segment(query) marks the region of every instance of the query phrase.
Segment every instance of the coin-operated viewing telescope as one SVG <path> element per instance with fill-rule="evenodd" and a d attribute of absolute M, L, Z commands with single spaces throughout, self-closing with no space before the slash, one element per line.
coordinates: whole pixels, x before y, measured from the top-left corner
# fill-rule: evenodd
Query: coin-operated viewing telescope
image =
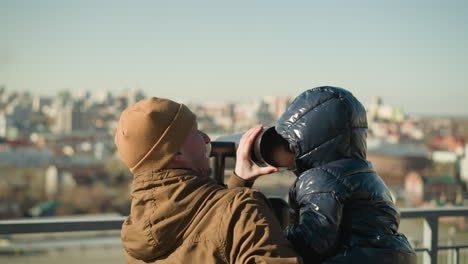
<path fill-rule="evenodd" d="M 256 164 L 260 166 L 266 166 L 270 165 L 276 167 L 283 167 L 290 168 L 294 167 L 294 157 L 293 152 L 290 147 L 289 143 L 276 132 L 274 127 L 269 127 L 264 129 L 256 138 L 252 148 L 251 157 Z M 220 137 L 214 141 L 215 145 L 219 142 L 231 142 L 235 144 L 230 146 L 236 148 L 229 151 L 234 153 L 244 132 L 242 133 Z M 211 146 L 215 148 L 217 146 Z"/>
<path fill-rule="evenodd" d="M 265 129 L 256 139 L 253 146 L 252 151 L 253 151 L 252 158 L 254 162 L 261 166 L 270 165 L 276 167 L 283 167 L 290 168 L 294 167 L 294 156 L 293 152 L 290 147 L 289 143 L 281 136 L 277 133 L 274 127 L 270 127 Z"/>
<path fill-rule="evenodd" d="M 251 154 L 251 158 L 258 166 L 266 166 L 270 165 L 276 167 L 294 168 L 294 154 L 290 147 L 289 143 L 278 134 L 272 126 L 264 129 L 256 138 L 252 147 Z M 235 157 L 237 148 L 240 140 L 245 132 L 242 133 L 220 137 L 211 142 L 211 146 L 210 157 L 213 157 L 213 178 L 222 185 L 224 182 L 225 157 Z M 289 224 L 288 209 L 288 204 L 284 199 L 277 197 L 268 197 L 269 200 L 275 214 L 283 228 Z"/>

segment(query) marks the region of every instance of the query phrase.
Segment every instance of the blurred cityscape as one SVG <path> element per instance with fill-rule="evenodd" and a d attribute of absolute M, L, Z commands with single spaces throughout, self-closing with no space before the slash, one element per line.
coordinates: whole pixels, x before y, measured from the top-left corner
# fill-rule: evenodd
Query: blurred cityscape
<path fill-rule="evenodd" d="M 53 96 L 41 96 L 26 92 L 9 91 L 8 87 L 0 86 L 0 218 L 6 218 L 111 213 L 128 214 L 130 203 L 129 193 L 132 176 L 129 170 L 119 160 L 113 140 L 114 133 L 120 113 L 129 105 L 147 96 L 140 90 L 127 91 L 120 94 L 84 92 L 78 95 L 70 91 L 63 91 Z M 368 141 L 368 158 L 386 183 L 392 190 L 399 207 L 431 207 L 468 205 L 467 185 L 468 179 L 468 159 L 466 154 L 468 150 L 468 117 L 415 116 L 406 114 L 400 109 L 384 104 L 381 98 L 376 97 L 372 102 L 365 102 L 369 120 Z M 218 136 L 242 132 L 258 124 L 273 125 L 275 121 L 284 111 L 293 98 L 285 96 L 268 96 L 245 102 L 231 102 L 201 103 L 185 102 L 198 116 L 199 128 L 209 134 L 214 141 Z"/>

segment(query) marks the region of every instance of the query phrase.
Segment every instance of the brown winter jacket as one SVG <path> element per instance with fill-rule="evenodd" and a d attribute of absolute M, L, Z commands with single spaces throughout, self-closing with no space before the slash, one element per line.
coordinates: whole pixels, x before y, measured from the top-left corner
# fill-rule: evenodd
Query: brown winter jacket
<path fill-rule="evenodd" d="M 274 215 L 270 210 L 265 196 L 256 190 L 245 188 L 239 188 L 227 189 L 209 178 L 197 175 L 194 171 L 185 169 L 169 169 L 143 175 L 135 176 L 132 188 L 132 202 L 131 213 L 124 223 L 122 229 L 122 239 L 126 257 L 128 263 L 278 263 L 302 263 L 302 261 L 283 236 L 281 228 Z"/>

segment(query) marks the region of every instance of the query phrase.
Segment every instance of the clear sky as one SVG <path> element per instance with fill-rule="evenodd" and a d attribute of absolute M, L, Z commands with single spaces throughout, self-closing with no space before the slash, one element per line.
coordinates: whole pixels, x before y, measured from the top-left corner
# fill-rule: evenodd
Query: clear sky
<path fill-rule="evenodd" d="M 267 95 L 296 95 L 307 89 L 323 85 L 341 86 L 352 91 L 362 102 L 367 103 L 375 96 L 381 96 L 386 103 L 401 107 L 405 112 L 414 113 L 468 115 L 468 0 L 436 0 L 298 1 L 251 0 L 221 1 L 130 1 L 0 0 L 0 85 L 5 85 L 8 90 L 29 91 L 41 94 L 52 94 L 66 88 L 74 90 L 107 90 L 119 92 L 127 88 L 141 88 L 147 95 L 197 101 L 219 101 L 246 100 Z"/>

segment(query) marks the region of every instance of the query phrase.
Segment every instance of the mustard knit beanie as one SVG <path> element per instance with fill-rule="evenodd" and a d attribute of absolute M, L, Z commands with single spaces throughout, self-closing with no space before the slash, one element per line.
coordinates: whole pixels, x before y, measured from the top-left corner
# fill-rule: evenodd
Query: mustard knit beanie
<path fill-rule="evenodd" d="M 149 171 L 158 170 L 164 167 L 182 147 L 195 124 L 196 116 L 185 105 L 177 103 L 168 99 L 152 97 L 153 98 L 144 99 L 129 107 L 122 112 L 114 140 L 122 160 L 130 169 L 134 173 Z"/>

